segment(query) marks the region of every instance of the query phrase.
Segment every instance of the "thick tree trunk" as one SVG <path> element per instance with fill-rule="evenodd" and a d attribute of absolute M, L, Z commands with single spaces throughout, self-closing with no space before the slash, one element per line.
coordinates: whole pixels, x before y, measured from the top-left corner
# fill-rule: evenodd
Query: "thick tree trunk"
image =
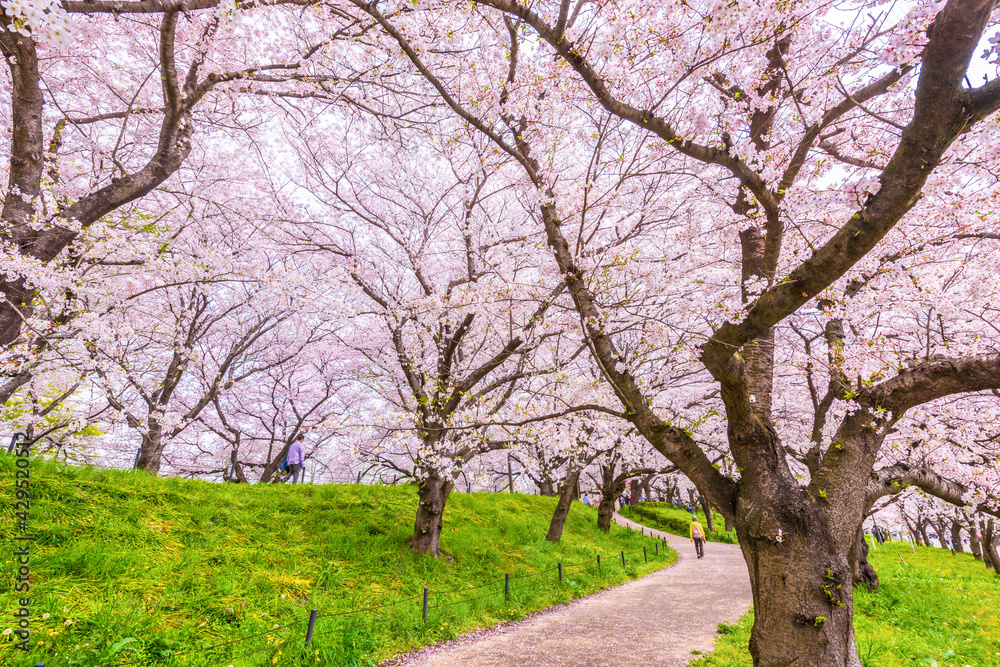
<path fill-rule="evenodd" d="M 158 475 L 161 465 L 162 455 L 165 444 L 162 438 L 162 428 L 159 424 L 155 423 L 150 426 L 148 431 L 142 438 L 140 455 L 136 467 L 146 471 L 153 475 Z"/>
<path fill-rule="evenodd" d="M 937 532 L 940 546 L 943 549 L 949 549 L 946 537 L 946 526 L 944 521 L 939 519 L 934 522 L 934 527 Z"/>
<path fill-rule="evenodd" d="M 556 543 L 560 541 L 564 526 L 569 513 L 573 497 L 573 494 L 582 471 L 579 470 L 571 472 L 564 482 L 561 488 L 558 502 L 554 511 L 546 537 L 547 540 Z"/>
<path fill-rule="evenodd" d="M 606 533 L 610 532 L 610 527 L 615 509 L 615 505 L 625 488 L 625 480 L 623 479 L 615 483 L 616 479 L 613 468 L 607 469 L 602 469 L 602 475 L 601 500 L 598 506 L 598 525 L 599 529 Z"/>
<path fill-rule="evenodd" d="M 983 560 L 983 557 L 975 517 L 969 522 L 968 529 L 970 536 L 970 548 L 974 556 L 978 560 Z"/>
<path fill-rule="evenodd" d="M 983 545 L 984 557 L 987 553 L 989 557 L 989 563 L 998 574 L 1000 574 L 1000 556 L 997 551 L 996 546 L 996 537 L 994 529 L 995 523 L 992 517 L 986 523 L 983 532 Z"/>
<path fill-rule="evenodd" d="M 737 531 L 750 574 L 755 614 L 749 647 L 756 667 L 862 667 L 856 648 L 852 620 L 853 606 L 851 565 L 849 561 L 849 547 L 838 547 L 836 541 L 822 529 L 822 519 L 814 521 L 803 512 L 798 517 L 804 530 L 797 534 L 784 533 L 779 543 L 774 536 L 760 534 L 759 524 L 746 516 L 737 516 Z"/>
<path fill-rule="evenodd" d="M 979 518 L 979 525 L 982 535 L 981 546 L 984 565 L 987 569 L 991 569 L 994 567 L 990 549 L 988 543 L 987 528 L 987 524 L 985 520 Z"/>
<path fill-rule="evenodd" d="M 418 496 L 419 500 L 414 529 L 414 533 L 411 539 L 411 551 L 424 555 L 430 555 L 436 558 L 440 556 L 440 537 L 443 524 L 443 514 L 447 499 L 453 488 L 453 481 L 435 473 L 420 481 L 418 489 Z"/>
<path fill-rule="evenodd" d="M 932 546 L 926 529 L 927 527 L 927 521 L 924 519 L 918 519 L 918 529 L 921 537 L 923 541 L 924 546 Z"/>
<path fill-rule="evenodd" d="M 651 502 L 653 501 L 653 497 L 651 481 L 652 481 L 652 476 L 648 476 L 642 480 L 641 485 L 641 491 L 645 500 Z"/>
<path fill-rule="evenodd" d="M 715 533 L 716 531 L 714 524 L 711 507 L 704 495 L 700 495 L 700 505 L 704 512 L 706 517 L 706 528 L 711 533 Z"/>
<path fill-rule="evenodd" d="M 548 480 L 543 480 L 538 483 L 539 491 L 539 495 L 544 496 L 556 496 L 553 483 Z"/>
<path fill-rule="evenodd" d="M 610 527 L 615 509 L 616 496 L 612 495 L 603 495 L 598 507 L 598 528 L 607 534 L 610 530 Z"/>
<path fill-rule="evenodd" d="M 962 524 L 957 520 L 953 520 L 951 526 L 951 536 L 954 549 L 957 553 L 964 553 L 964 549 L 962 537 Z"/>
<path fill-rule="evenodd" d="M 0 213 L 3 226 L 2 238 L 29 256 L 34 246 L 32 237 L 40 234 L 29 223 L 38 212 L 35 205 L 40 199 L 44 154 L 43 116 L 44 110 L 44 96 L 41 90 L 37 54 L 32 36 L 5 29 L 6 25 L 0 28 L 0 45 L 10 71 L 12 87 L 10 91 L 11 126 L 8 184 Z M 5 348 L 17 340 L 23 321 L 31 315 L 32 292 L 23 277 L 14 272 L 10 274 L 0 273 L 0 292 L 4 297 L 0 312 L 0 344 Z"/>
<path fill-rule="evenodd" d="M 876 590 L 879 585 L 878 577 L 877 573 L 868 561 L 867 556 L 869 552 L 869 547 L 865 537 L 863 527 L 859 526 L 854 544 L 851 550 L 850 557 L 852 573 L 852 580 L 855 585 L 861 584 L 865 585 L 869 592 Z"/>
<path fill-rule="evenodd" d="M 633 480 L 632 484 L 630 488 L 630 504 L 634 505 L 640 501 L 641 488 L 638 480 Z"/>
<path fill-rule="evenodd" d="M 850 570 L 846 554 L 820 554 L 810 541 L 795 537 L 777 546 L 765 540 L 743 541 L 745 555 L 753 572 L 752 583 L 754 598 L 755 620 L 750 642 L 750 650 L 756 666 L 832 667 L 862 667 L 856 651 L 852 621 L 853 602 Z"/>

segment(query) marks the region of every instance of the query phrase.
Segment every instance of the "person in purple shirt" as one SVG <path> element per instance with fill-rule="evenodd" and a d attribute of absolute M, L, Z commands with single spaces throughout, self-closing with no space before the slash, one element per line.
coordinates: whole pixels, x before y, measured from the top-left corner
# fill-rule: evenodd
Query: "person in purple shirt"
<path fill-rule="evenodd" d="M 289 448 L 286 458 L 286 462 L 291 470 L 285 478 L 286 482 L 290 477 L 293 483 L 302 483 L 304 458 L 305 454 L 304 449 L 304 434 L 299 434 Z"/>

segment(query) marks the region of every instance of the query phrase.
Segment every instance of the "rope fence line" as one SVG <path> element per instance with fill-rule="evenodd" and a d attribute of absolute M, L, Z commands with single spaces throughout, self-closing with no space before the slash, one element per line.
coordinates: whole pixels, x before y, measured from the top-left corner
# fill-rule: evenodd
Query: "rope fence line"
<path fill-rule="evenodd" d="M 430 611 L 472 602 L 499 595 L 507 599 L 511 597 L 510 582 L 540 577 L 558 572 L 559 584 L 563 581 L 563 571 L 574 568 L 584 568 L 603 569 L 600 555 L 596 554 L 596 562 L 558 563 L 556 567 L 529 574 L 518 575 L 506 574 L 504 578 L 495 579 L 471 588 L 433 592 L 434 597 L 444 596 L 473 591 L 494 585 L 503 584 L 502 589 L 477 596 L 434 605 L 428 604 L 431 592 L 427 587 L 421 594 L 400 599 L 390 603 L 349 611 L 318 614 L 311 610 L 314 615 L 312 620 L 341 618 L 358 614 L 386 609 L 423 598 L 424 602 L 422 608 L 423 624 L 427 625 L 427 616 Z M 113 663 L 105 663 L 102 667 L 132 667 L 151 664 L 235 645 L 302 625 L 307 622 L 301 619 L 284 625 L 243 637 L 203 647 L 142 659 Z M 370 626 L 376 623 L 389 620 L 398 620 L 400 609 L 395 609 L 392 613 L 368 619 L 363 623 L 314 632 L 311 622 L 305 647 L 309 645 L 312 638 Z M 206 663 L 210 667 L 231 663 L 276 648 L 282 644 L 291 641 L 290 637 L 280 642 L 241 654 L 228 657 L 216 662 Z M 628 555 L 642 554 L 644 560 L 635 564 L 649 563 L 649 556 L 662 557 L 657 548 L 656 554 L 648 554 L 644 546 L 642 550 Z M 611 566 L 618 562 L 618 554 L 605 554 L 612 559 L 603 561 Z M 626 550 L 620 552 L 622 566 L 626 567 Z M 650 539 L 658 542 L 662 539 L 649 534 Z M 633 526 L 622 526 L 630 531 L 635 532 Z"/>
<path fill-rule="evenodd" d="M 175 653 L 132 661 L 123 662 L 106 665 L 106 667 L 123 667 L 147 664 L 154 662 L 166 660 L 195 653 L 199 653 L 226 646 L 239 643 L 270 634 L 301 624 L 303 621 L 299 620 L 289 624 L 236 639 L 227 641 L 204 647 L 192 649 Z"/>
<path fill-rule="evenodd" d="M 491 597 L 500 593 L 499 591 L 493 592 L 472 598 L 464 599 L 452 602 L 435 605 L 435 609 L 447 607 L 470 602 L 483 599 L 487 597 Z"/>
<path fill-rule="evenodd" d="M 273 650 L 274 647 L 270 646 L 263 646 L 265 647 L 256 649 L 234 656 L 229 656 L 224 658 L 217 662 L 210 663 L 207 667 L 218 667 L 226 663 L 232 664 L 233 662 L 256 655 L 265 651 Z"/>
<path fill-rule="evenodd" d="M 397 606 L 405 602 L 419 599 L 422 595 L 418 595 L 400 599 L 394 602 L 388 603 L 381 605 L 359 609 L 351 611 L 326 613 L 317 615 L 317 618 L 340 616 L 350 615 L 364 612 L 373 611 L 390 607 Z"/>

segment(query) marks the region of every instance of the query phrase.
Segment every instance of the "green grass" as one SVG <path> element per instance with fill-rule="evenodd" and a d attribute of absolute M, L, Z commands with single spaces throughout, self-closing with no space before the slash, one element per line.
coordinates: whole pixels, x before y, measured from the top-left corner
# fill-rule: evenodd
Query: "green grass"
<path fill-rule="evenodd" d="M 623 508 L 622 513 L 638 522 L 665 532 L 688 537 L 692 514 L 683 509 L 674 507 L 667 503 L 640 503 Z M 720 514 L 713 512 L 713 520 L 717 531 L 709 532 L 705 513 L 699 508 L 696 513 L 702 526 L 707 532 L 706 541 L 734 544 L 738 543 L 735 531 L 724 531 L 725 524 L 724 519 Z"/>
<path fill-rule="evenodd" d="M 862 587 L 855 588 L 855 631 L 860 656 L 865 667 L 937 666 L 942 667 L 983 667 L 1000 665 L 1000 577 L 968 554 L 953 555 L 948 551 L 931 547 L 918 547 L 913 555 L 907 543 L 887 543 L 870 557 L 879 575 L 880 587 L 872 594 Z M 749 667 L 752 663 L 747 647 L 753 620 L 752 611 L 733 626 L 720 626 L 721 634 L 711 655 L 693 663 L 701 667 Z"/>
<path fill-rule="evenodd" d="M 11 635 L 0 636 L 0 665 L 95 666 L 157 657 L 262 633 L 258 639 L 150 663 L 157 666 L 204 665 L 370 665 L 403 651 L 457 637 L 458 633 L 508 620 L 648 574 L 677 560 L 673 551 L 654 558 L 656 541 L 614 525 L 609 536 L 596 529 L 596 511 L 574 502 L 560 546 L 543 540 L 556 499 L 506 494 L 452 494 L 445 516 L 441 561 L 415 555 L 407 549 L 417 500 L 414 487 L 225 485 L 33 462 L 31 530 L 38 537 L 32 551 L 32 652 L 28 655 L 14 649 Z M 19 594 L 14 592 L 13 459 L 0 454 L 0 497 L 4 498 L 5 516 L 1 521 L 0 632 L 9 627 Z M 320 611 L 311 649 L 302 649 L 306 620 L 312 607 Z M 420 597 L 425 586 L 431 590 L 428 624 L 422 622 Z M 510 601 L 503 599 L 503 573 L 512 573 Z M 564 582 L 560 585 L 554 568 L 564 562 Z M 384 605 L 390 606 L 358 614 L 345 613 Z M 642 546 L 648 547 L 650 564 L 643 563 Z M 602 555 L 602 569 L 596 569 L 596 555 Z M 621 550 L 627 553 L 625 569 L 621 564 Z"/>

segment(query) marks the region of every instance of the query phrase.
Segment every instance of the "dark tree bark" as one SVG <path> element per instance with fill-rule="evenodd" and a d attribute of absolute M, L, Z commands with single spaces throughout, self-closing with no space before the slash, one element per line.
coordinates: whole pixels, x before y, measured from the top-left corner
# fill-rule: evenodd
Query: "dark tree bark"
<path fill-rule="evenodd" d="M 615 508 L 615 503 L 625 490 L 628 480 L 643 474 L 650 478 L 671 472 L 677 469 L 672 467 L 656 470 L 648 469 L 616 471 L 620 459 L 617 455 L 600 466 L 601 474 L 600 487 L 602 498 L 598 508 L 598 527 L 604 532 L 609 532 Z M 668 487 L 668 496 L 673 495 L 674 487 Z"/>
<path fill-rule="evenodd" d="M 924 546 L 928 547 L 932 546 L 927 530 L 928 520 L 924 518 L 918 518 L 918 525 L 919 531 L 923 541 Z"/>
<path fill-rule="evenodd" d="M 945 521 L 939 517 L 934 522 L 934 527 L 937 532 L 940 545 L 940 548 L 945 549 L 949 549 L 946 538 L 947 534 L 947 529 Z"/>
<path fill-rule="evenodd" d="M 983 560 L 984 564 L 987 569 L 993 569 L 993 563 L 988 545 L 986 532 L 987 528 L 987 520 L 979 517 L 978 521 L 981 534 L 982 534 L 981 545 Z"/>
<path fill-rule="evenodd" d="M 242 463 L 238 459 L 238 451 L 235 447 L 231 452 L 231 478 L 239 483 L 250 483 L 246 476 Z"/>
<path fill-rule="evenodd" d="M 598 506 L 598 528 L 602 531 L 606 533 L 610 532 L 610 528 L 615 510 L 615 505 L 618 495 L 613 495 L 603 494 L 600 502 Z"/>
<path fill-rule="evenodd" d="M 432 474 L 420 481 L 418 488 L 418 496 L 419 500 L 414 527 L 414 532 L 410 543 L 412 551 L 419 554 L 440 557 L 440 538 L 443 525 L 443 514 L 447 500 L 453 488 L 453 481 L 440 475 Z"/>
<path fill-rule="evenodd" d="M 947 395 L 1000 387 L 1000 355 L 926 361 L 861 391 L 853 398 L 861 408 L 843 418 L 828 450 L 809 468 L 813 473 L 807 486 L 798 483 L 770 413 L 774 327 L 826 290 L 865 258 L 914 206 L 927 179 L 954 140 L 1000 107 L 1000 83 L 994 81 L 975 89 L 966 89 L 963 80 L 993 9 L 993 0 L 950 0 L 935 19 L 920 60 L 913 115 L 880 178 L 878 189 L 798 266 L 777 276 L 786 216 L 780 204 L 824 132 L 867 101 L 883 94 L 912 68 L 888 72 L 832 107 L 802 136 L 776 189 L 726 147 L 701 145 L 679 134 L 667 118 L 618 98 L 584 48 L 537 11 L 535 6 L 514 0 L 481 0 L 478 7 L 492 7 L 530 29 L 587 85 L 595 100 L 609 113 L 644 129 L 687 157 L 729 170 L 741 192 L 733 209 L 753 198 L 756 203 L 746 207 L 760 238 L 742 238 L 744 274 L 761 277 L 769 287 L 747 304 L 746 317 L 722 324 L 702 347 L 701 361 L 718 384 L 725 407 L 728 443 L 740 479 L 724 476 L 692 436 L 667 422 L 654 411 L 651 399 L 631 373 L 611 333 L 603 329 L 601 303 L 566 236 L 554 202 L 540 203 L 540 215 L 552 252 L 578 311 L 590 350 L 623 407 L 629 422 L 696 485 L 714 507 L 732 518 L 750 574 L 756 614 L 749 647 L 757 667 L 860 667 L 852 626 L 853 594 L 850 552 L 866 509 L 866 486 L 886 434 L 906 410 Z M 512 144 L 458 102 L 401 33 L 371 2 L 352 0 L 398 41 L 404 52 L 441 95 L 445 103 L 519 163 L 542 195 L 555 197 L 523 131 L 526 122 L 511 118 Z M 768 73 L 757 92 L 767 96 L 782 89 L 790 33 L 778 36 L 768 54 Z M 767 150 L 774 108 L 754 111 L 749 131 L 759 150 Z M 512 59 L 509 81 L 513 82 L 517 62 Z"/>
<path fill-rule="evenodd" d="M 641 487 L 638 479 L 633 479 L 632 482 L 629 493 L 630 504 L 634 505 L 640 502 L 641 494 Z"/>
<path fill-rule="evenodd" d="M 270 483 L 274 477 L 279 471 L 281 463 L 287 456 L 292 445 L 300 431 L 296 429 L 282 442 L 280 447 L 276 454 L 272 453 L 273 441 L 269 446 L 268 453 L 268 457 L 264 464 L 258 483 L 264 485 Z"/>
<path fill-rule="evenodd" d="M 539 491 L 539 495 L 544 496 L 555 496 L 556 494 L 555 488 L 553 482 L 549 480 L 542 480 L 538 483 Z"/>
<path fill-rule="evenodd" d="M 868 561 L 867 556 L 869 552 L 869 547 L 864 535 L 863 527 L 858 527 L 857 536 L 851 551 L 852 575 L 854 585 L 865 585 L 870 593 L 878 588 L 879 582 L 877 573 Z"/>
<path fill-rule="evenodd" d="M 163 439 L 162 427 L 155 418 L 149 419 L 148 430 L 142 437 L 141 444 L 141 450 L 137 465 L 137 469 L 145 470 L 153 475 L 157 475 L 161 467 L 163 451 L 165 447 L 165 443 Z"/>
<path fill-rule="evenodd" d="M 799 497 L 795 509 L 790 505 L 781 506 L 781 516 L 796 517 L 802 532 L 782 534 L 782 542 L 776 542 L 776 536 L 761 531 L 752 517 L 759 513 L 753 510 L 737 516 L 736 527 L 751 576 L 755 621 L 750 643 L 751 653 L 757 665 L 843 665 L 858 666 L 852 626 L 853 593 L 851 568 L 846 549 L 840 557 L 826 530 L 822 514 L 808 499 Z M 780 627 L 781 637 L 775 636 Z"/>
<path fill-rule="evenodd" d="M 973 555 L 976 559 L 982 561 L 983 557 L 975 516 L 971 520 L 968 524 L 968 531 L 970 535 L 970 548 Z"/>
<path fill-rule="evenodd" d="M 985 522 L 985 526 L 983 532 L 983 541 L 984 561 L 987 565 L 992 567 L 1000 575 L 1000 556 L 997 551 L 996 544 L 996 535 L 994 530 L 995 524 L 995 520 L 991 518 Z M 985 557 L 988 553 L 988 563 Z"/>
<path fill-rule="evenodd" d="M 559 543 L 572 503 L 574 490 L 577 486 L 581 472 L 580 468 L 575 470 L 571 470 L 561 486 L 560 491 L 559 498 L 546 535 L 547 540 L 554 543 Z"/>
<path fill-rule="evenodd" d="M 957 519 L 953 519 L 951 523 L 951 537 L 954 550 L 958 553 L 964 553 L 964 547 L 962 537 L 962 524 Z"/>
<path fill-rule="evenodd" d="M 598 528 L 606 533 L 610 532 L 610 528 L 615 510 L 615 504 L 624 491 L 628 477 L 624 474 L 615 476 L 616 460 L 609 464 L 601 466 L 601 500 L 598 506 Z"/>
<path fill-rule="evenodd" d="M 706 527 L 709 532 L 715 533 L 716 531 L 712 514 L 712 509 L 704 495 L 700 495 L 700 505 L 706 516 Z"/>
<path fill-rule="evenodd" d="M 133 172 L 122 174 L 98 189 L 82 195 L 58 210 L 46 212 L 42 224 L 31 224 L 29 219 L 42 214 L 33 206 L 41 192 L 46 152 L 59 148 L 58 137 L 47 144 L 43 130 L 44 96 L 41 89 L 37 52 L 33 38 L 5 29 L 12 19 L 0 16 L 0 52 L 8 62 L 13 84 L 11 103 L 12 133 L 8 191 L 5 196 L 0 216 L 4 228 L 0 239 L 11 243 L 21 255 L 46 263 L 51 262 L 77 238 L 79 231 L 63 221 L 75 220 L 81 228 L 87 228 L 108 214 L 131 202 L 141 199 L 165 182 L 178 171 L 191 152 L 195 126 L 194 108 L 219 83 L 255 78 L 252 70 L 204 74 L 204 54 L 190 59 L 187 71 L 178 70 L 175 54 L 177 26 L 180 14 L 218 6 L 218 0 L 199 0 L 198 2 L 68 3 L 64 6 L 71 13 L 94 14 L 140 13 L 159 16 L 158 64 L 162 90 L 162 118 L 157 144 L 145 165 Z M 21 276 L 0 274 L 0 346 L 7 347 L 17 340 L 23 323 L 33 310 L 34 290 Z M 296 75 L 277 74 L 279 70 L 290 71 L 300 67 L 298 62 L 268 68 L 276 71 L 266 79 L 272 82 L 302 77 Z M 214 37 L 216 27 L 207 27 L 200 37 L 208 41 Z M 113 113 L 112 118 L 125 118 L 131 110 Z M 278 4 L 303 4 L 301 0 L 279 0 Z M 56 128 L 57 133 L 70 119 L 64 118 Z"/>

